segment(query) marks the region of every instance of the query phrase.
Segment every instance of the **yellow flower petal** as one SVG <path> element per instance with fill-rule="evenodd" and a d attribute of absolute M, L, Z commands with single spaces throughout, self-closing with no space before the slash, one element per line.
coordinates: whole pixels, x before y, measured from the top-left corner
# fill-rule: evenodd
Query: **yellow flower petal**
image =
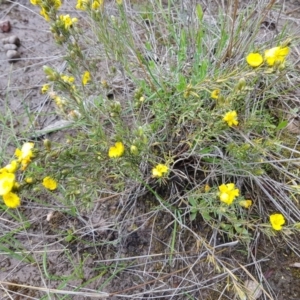
<path fill-rule="evenodd" d="M 10 208 L 16 208 L 20 206 L 20 199 L 18 195 L 14 193 L 10 192 L 7 194 L 3 195 L 3 200 L 6 206 Z"/>
<path fill-rule="evenodd" d="M 48 91 L 50 86 L 48 84 L 44 84 L 46 85 L 43 85 L 41 89 L 41 93 L 44 94 Z"/>
<path fill-rule="evenodd" d="M 39 5 L 41 2 L 41 0 L 30 0 L 31 4 L 35 5 Z"/>
<path fill-rule="evenodd" d="M 263 62 L 263 58 L 261 54 L 257 53 L 250 53 L 246 58 L 246 60 L 249 65 L 253 67 L 257 67 L 261 65 Z"/>
<path fill-rule="evenodd" d="M 0 174 L 0 195 L 2 195 L 2 196 L 9 193 L 12 189 L 14 185 L 15 181 L 15 174 L 13 173 L 5 172 Z"/>
<path fill-rule="evenodd" d="M 8 172 L 11 173 L 15 173 L 17 170 L 19 165 L 17 161 L 16 160 L 12 160 L 14 161 L 11 161 L 11 163 L 7 165 L 2 169 L 4 169 Z"/>
<path fill-rule="evenodd" d="M 264 57 L 266 61 L 269 66 L 273 66 L 276 63 L 283 63 L 285 59 L 289 52 L 289 48 L 287 47 L 282 48 L 280 47 L 274 47 L 270 49 L 265 50 Z"/>
<path fill-rule="evenodd" d="M 91 80 L 91 77 L 89 72 L 87 71 L 85 71 L 82 77 L 82 84 L 85 85 Z"/>
<path fill-rule="evenodd" d="M 220 94 L 220 90 L 218 89 L 214 90 L 211 92 L 211 98 L 216 99 L 218 99 Z"/>
<path fill-rule="evenodd" d="M 247 209 L 252 205 L 252 200 L 243 200 L 239 202 L 239 205 Z"/>
<path fill-rule="evenodd" d="M 44 17 L 46 21 L 50 21 L 50 18 L 48 12 L 44 9 L 46 8 L 42 8 L 40 12 L 40 15 Z"/>

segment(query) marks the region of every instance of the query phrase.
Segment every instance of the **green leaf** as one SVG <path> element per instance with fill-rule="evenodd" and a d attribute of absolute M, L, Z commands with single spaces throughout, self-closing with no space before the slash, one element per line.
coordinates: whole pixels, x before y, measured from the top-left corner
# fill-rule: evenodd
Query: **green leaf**
<path fill-rule="evenodd" d="M 191 205 L 191 206 L 196 207 L 197 206 L 197 202 L 196 202 L 195 198 L 191 197 L 192 198 L 188 198 L 188 200 Z"/>
<path fill-rule="evenodd" d="M 202 213 L 201 211 L 201 214 L 204 220 L 206 221 L 210 221 L 211 219 L 210 214 L 209 216 L 209 212 L 207 212 L 203 211 Z"/>
<path fill-rule="evenodd" d="M 281 121 L 278 125 L 276 129 L 276 130 L 280 130 L 286 127 L 288 123 L 288 120 L 283 120 L 285 121 Z"/>
<path fill-rule="evenodd" d="M 195 220 L 197 213 L 191 213 L 190 216 L 190 221 L 191 221 Z"/>
<path fill-rule="evenodd" d="M 201 5 L 199 4 L 197 4 L 196 7 L 196 13 L 198 18 L 201 23 L 203 19 L 203 10 Z"/>

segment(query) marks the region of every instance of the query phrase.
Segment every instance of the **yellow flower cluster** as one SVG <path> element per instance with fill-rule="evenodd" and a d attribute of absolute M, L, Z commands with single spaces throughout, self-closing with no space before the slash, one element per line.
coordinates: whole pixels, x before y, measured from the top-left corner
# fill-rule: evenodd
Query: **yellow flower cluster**
<path fill-rule="evenodd" d="M 279 47 L 274 47 L 270 49 L 265 50 L 264 54 L 264 58 L 260 53 L 256 52 L 250 53 L 246 58 L 247 63 L 251 66 L 253 67 L 257 67 L 266 62 L 268 66 L 274 66 L 275 64 L 282 65 L 284 64 L 285 59 L 289 52 L 289 47 L 281 47 L 277 46 Z"/>
<path fill-rule="evenodd" d="M 74 23 L 78 22 L 78 19 L 76 18 L 71 18 L 69 14 L 65 15 L 60 15 L 59 18 L 60 21 L 66 30 L 69 30 L 71 26 L 73 26 Z"/>
<path fill-rule="evenodd" d="M 22 145 L 22 149 L 16 149 L 15 154 L 18 160 L 12 160 L 9 164 L 4 167 L 0 169 L 0 195 L 2 196 L 3 200 L 7 207 L 13 208 L 17 208 L 20 204 L 20 198 L 15 192 L 14 194 L 13 189 L 20 185 L 16 182 L 16 176 L 15 174 L 18 169 L 25 170 L 29 163 L 30 163 L 33 156 L 33 151 L 34 144 L 29 142 Z"/>
<path fill-rule="evenodd" d="M 64 82 L 72 84 L 70 83 L 72 83 L 76 80 L 75 79 L 73 76 L 61 75 L 61 78 Z"/>
<path fill-rule="evenodd" d="M 232 204 L 232 203 L 237 196 L 239 196 L 239 189 L 236 189 L 234 183 L 231 183 L 227 184 L 223 184 L 219 186 L 219 195 L 220 201 L 225 203 L 228 205 Z"/>
<path fill-rule="evenodd" d="M 18 160 L 12 160 L 9 164 L 4 167 L 0 169 L 0 193 L 6 206 L 10 208 L 15 208 L 19 207 L 21 203 L 20 198 L 14 191 L 20 187 L 20 184 L 16 182 L 16 173 L 19 169 L 23 171 L 27 167 L 34 155 L 33 153 L 34 143 L 28 142 L 24 143 L 21 149 L 16 149 L 15 154 Z M 44 178 L 42 183 L 44 187 L 50 190 L 55 190 L 57 187 L 57 183 L 54 179 L 49 176 Z M 28 184 L 34 183 L 32 177 L 26 177 L 24 181 Z"/>
<path fill-rule="evenodd" d="M 98 9 L 103 7 L 104 1 L 105 0 L 77 0 L 76 9 L 81 10 L 87 10 L 89 6 L 91 9 L 92 10 L 98 10 Z"/>
<path fill-rule="evenodd" d="M 34 147 L 34 143 L 28 142 L 24 144 L 21 149 L 16 149 L 15 154 L 15 155 L 18 159 L 18 161 L 21 165 L 21 170 L 25 170 L 31 161 L 31 160 L 34 156 L 33 151 L 32 151 Z"/>
<path fill-rule="evenodd" d="M 50 17 L 49 15 L 51 10 L 53 10 L 55 11 L 59 9 L 61 5 L 62 5 L 61 0 L 30 0 L 31 4 L 40 6 L 41 9 L 40 14 L 44 17 L 46 21 L 50 21 Z"/>
<path fill-rule="evenodd" d="M 158 178 L 163 177 L 163 175 L 167 173 L 169 169 L 168 166 L 167 166 L 163 164 L 158 164 L 157 166 L 152 169 L 152 174 L 154 178 Z"/>
<path fill-rule="evenodd" d="M 66 104 L 66 101 L 59 96 L 56 95 L 53 99 L 55 103 L 59 109 L 63 110 Z"/>

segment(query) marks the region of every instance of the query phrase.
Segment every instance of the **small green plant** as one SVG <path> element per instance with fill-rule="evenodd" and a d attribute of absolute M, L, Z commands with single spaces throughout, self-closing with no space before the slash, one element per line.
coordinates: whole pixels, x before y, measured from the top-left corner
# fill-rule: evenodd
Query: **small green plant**
<path fill-rule="evenodd" d="M 162 241 L 164 248 L 154 253 L 152 245 L 156 245 L 152 235 L 147 258 L 167 252 L 169 266 L 176 265 L 178 256 L 200 249 L 216 272 L 223 272 L 228 280 L 238 295 L 244 295 L 230 266 L 216 252 L 208 236 L 215 238 L 215 232 L 227 237 L 230 242 L 240 241 L 246 252 L 261 236 L 289 238 L 300 231 L 296 225 L 300 212 L 296 204 L 299 200 L 299 191 L 293 187 L 300 185 L 298 170 L 299 149 L 296 138 L 289 133 L 290 114 L 299 105 L 290 95 L 299 87 L 296 70 L 289 55 L 297 41 L 284 31 L 273 40 L 258 44 L 255 40 L 264 17 L 271 9 L 272 5 L 248 6 L 238 13 L 237 1 L 227 17 L 220 9 L 218 20 L 206 15 L 200 4 L 193 4 L 188 17 L 184 16 L 185 10 L 170 0 L 165 8 L 160 0 L 138 3 L 140 10 L 132 10 L 131 1 L 118 1 L 112 8 L 104 1 L 78 0 L 76 8 L 80 15 L 61 15 L 59 0 L 30 1 L 41 8 L 41 14 L 49 24 L 55 41 L 65 50 L 66 70 L 60 71 L 51 66 L 44 66 L 45 83 L 40 92 L 48 95 L 55 106 L 57 115 L 69 122 L 74 132 L 58 143 L 47 141 L 39 148 L 30 143 L 16 154 L 26 180 L 22 186 L 22 193 L 34 203 L 47 206 L 40 198 L 42 186 L 57 205 L 66 208 L 78 217 L 99 211 L 98 203 L 118 197 L 118 201 L 105 216 L 108 223 L 105 234 L 88 219 L 83 222 L 90 231 L 97 256 L 100 252 L 96 245 L 97 238 L 107 253 L 120 259 L 125 236 L 132 230 L 136 240 L 140 238 L 137 232 L 151 225 L 153 229 L 161 213 L 168 221 L 159 231 L 170 230 L 169 238 Z M 15 198 L 8 200 L 4 197 L 13 190 L 16 179 L 14 162 L 10 162 L 0 173 L 0 192 L 7 206 L 14 208 L 23 204 Z M 149 282 L 140 275 L 135 278 L 137 286 L 161 282 L 170 274 L 165 263 Z M 189 271 L 182 276 L 184 284 L 174 282 L 175 291 L 196 298 L 193 288 L 188 289 L 189 275 Z M 122 271 L 130 272 L 131 265 L 117 267 L 100 285 L 103 289 Z M 60 232 L 65 242 L 72 244 L 80 240 L 72 227 Z M 64 277 L 64 287 L 72 277 L 83 278 L 82 263 L 77 268 L 73 263 L 74 271 L 71 277 Z M 197 230 L 198 224 L 207 224 L 210 231 L 204 237 Z M 142 225 L 137 210 L 142 204 L 145 208 L 143 215 L 146 220 Z M 191 270 L 200 262 L 196 259 L 193 266 L 185 266 L 172 272 Z M 46 270 L 46 256 L 44 266 L 46 277 L 52 279 Z M 259 9 L 262 13 L 256 16 L 253 12 Z M 287 146 L 287 140 L 292 140 L 293 146 Z M 133 288 L 128 288 L 124 293 L 131 293 Z M 148 269 L 147 262 L 143 262 L 143 268 Z M 103 212 L 109 206 L 102 205 Z M 186 260 L 184 256 L 178 265 Z"/>
<path fill-rule="evenodd" d="M 254 223 L 251 224 L 247 216 L 247 210 L 252 206 L 252 200 L 246 200 L 239 196 L 239 190 L 235 188 L 234 184 L 220 185 L 217 192 L 215 189 L 211 188 L 207 185 L 202 189 L 195 191 L 188 195 L 188 199 L 190 206 L 190 218 L 193 222 L 199 213 L 204 221 L 212 227 L 217 229 L 220 232 L 227 234 L 230 239 L 237 238 L 243 242 L 248 243 L 250 242 L 251 238 L 249 231 L 254 228 Z"/>

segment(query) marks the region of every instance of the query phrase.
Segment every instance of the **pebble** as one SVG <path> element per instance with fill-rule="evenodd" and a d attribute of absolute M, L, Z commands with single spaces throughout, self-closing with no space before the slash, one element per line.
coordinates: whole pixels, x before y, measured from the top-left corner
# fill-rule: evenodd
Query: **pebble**
<path fill-rule="evenodd" d="M 13 35 L 6 38 L 3 38 L 2 41 L 4 50 L 8 51 L 7 52 L 6 55 L 8 59 L 9 62 L 15 62 L 19 60 L 20 56 L 19 51 L 18 53 L 17 49 L 20 45 L 20 40 L 17 36 Z"/>
<path fill-rule="evenodd" d="M 11 28 L 10 22 L 7 20 L 5 21 L 1 21 L 0 24 L 0 28 L 3 33 L 5 33 L 10 32 Z"/>
<path fill-rule="evenodd" d="M 251 280 L 246 280 L 244 284 L 248 291 L 247 296 L 249 296 L 245 299 L 251 299 L 255 300 L 259 298 L 262 294 L 262 291 L 261 286 L 258 282 Z"/>
<path fill-rule="evenodd" d="M 6 54 L 7 57 L 9 62 L 16 62 L 20 57 L 20 55 L 18 51 L 16 50 L 8 50 Z"/>
<path fill-rule="evenodd" d="M 4 50 L 16 50 L 17 48 L 18 47 L 14 44 L 6 44 L 3 46 Z"/>
<path fill-rule="evenodd" d="M 20 46 L 20 40 L 17 36 L 13 35 L 12 36 L 2 39 L 2 43 L 5 44 L 15 44 L 16 46 Z"/>

